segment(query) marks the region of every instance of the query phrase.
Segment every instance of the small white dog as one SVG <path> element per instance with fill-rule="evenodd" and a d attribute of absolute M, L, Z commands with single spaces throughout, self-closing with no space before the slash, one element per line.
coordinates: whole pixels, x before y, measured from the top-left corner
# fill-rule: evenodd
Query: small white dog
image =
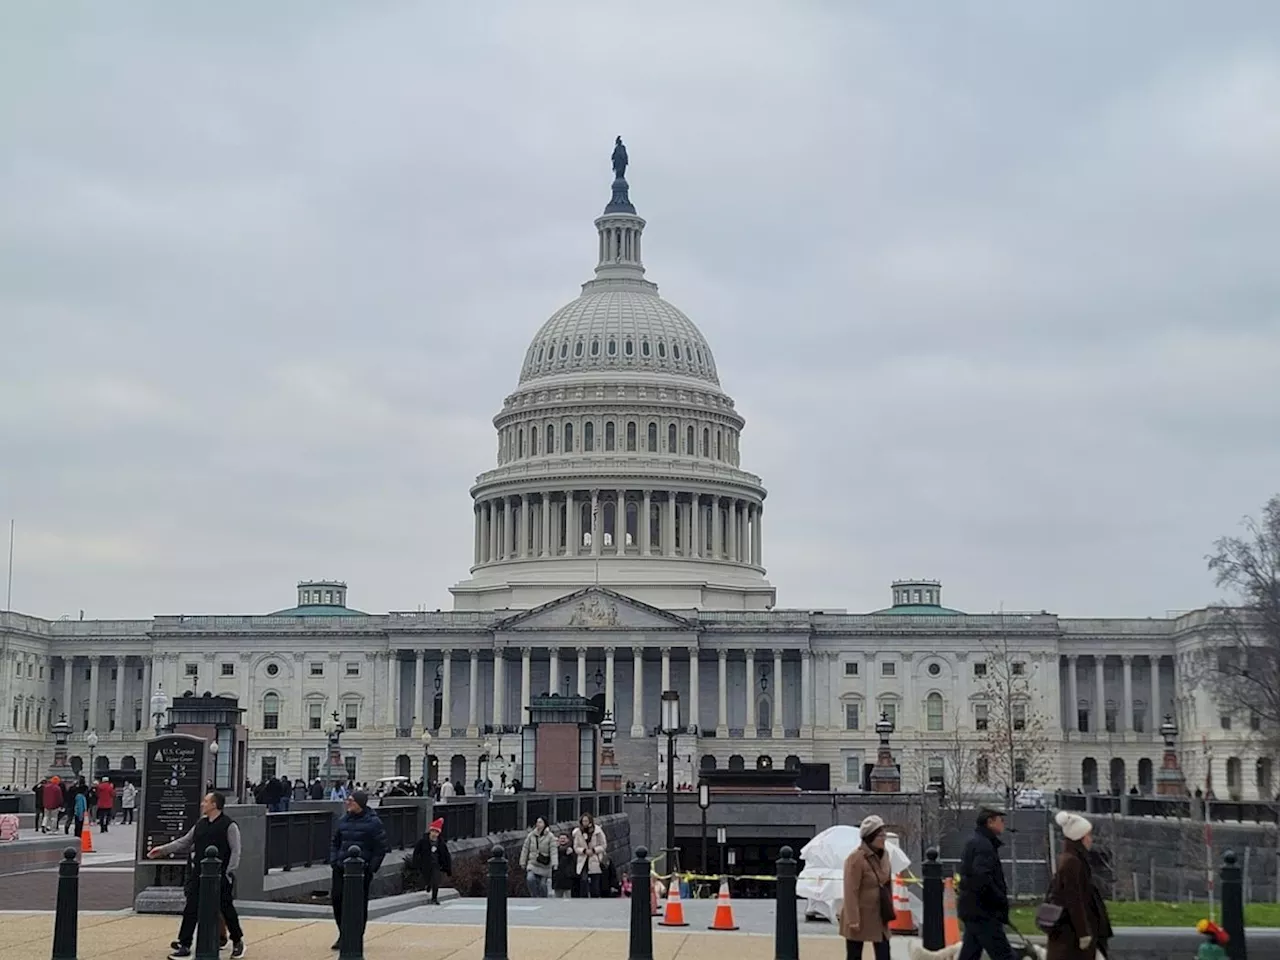
<path fill-rule="evenodd" d="M 909 952 L 910 960 L 954 960 L 958 957 L 962 944 L 957 944 L 935 951 L 924 949 L 918 940 L 913 940 L 910 945 Z M 1045 960 L 1047 955 L 1044 948 L 1024 941 L 1020 943 L 1012 943 L 1014 956 L 1028 960 Z"/>

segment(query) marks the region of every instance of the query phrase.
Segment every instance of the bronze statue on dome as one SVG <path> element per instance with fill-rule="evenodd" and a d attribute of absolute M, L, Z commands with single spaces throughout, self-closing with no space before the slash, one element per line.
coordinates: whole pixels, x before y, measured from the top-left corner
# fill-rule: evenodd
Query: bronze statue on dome
<path fill-rule="evenodd" d="M 613 170 L 617 179 L 624 179 L 629 160 L 627 150 L 620 135 L 616 137 L 615 144 L 611 159 Z"/>

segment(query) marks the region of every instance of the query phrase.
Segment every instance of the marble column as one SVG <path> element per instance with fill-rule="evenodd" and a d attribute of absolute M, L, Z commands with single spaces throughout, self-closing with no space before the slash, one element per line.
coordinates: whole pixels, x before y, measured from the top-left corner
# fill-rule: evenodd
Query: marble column
<path fill-rule="evenodd" d="M 489 534 L 488 539 L 488 562 L 496 562 L 500 556 L 498 535 L 499 527 L 496 501 L 489 500 L 487 504 Z"/>
<path fill-rule="evenodd" d="M 665 692 L 672 689 L 671 682 L 670 659 L 671 647 L 663 647 L 660 649 L 661 657 L 661 692 Z"/>
<path fill-rule="evenodd" d="M 1077 654 L 1067 655 L 1068 690 L 1069 706 L 1067 717 L 1067 730 L 1079 732 L 1079 694 L 1078 689 L 1079 675 L 1078 670 L 1079 666 Z"/>
<path fill-rule="evenodd" d="M 738 501 L 731 497 L 728 501 L 727 522 L 727 536 L 726 555 L 728 560 L 736 562 L 738 558 L 737 552 L 738 534 L 737 509 Z"/>
<path fill-rule="evenodd" d="M 115 732 L 122 733 L 125 729 L 125 719 L 126 715 L 124 698 L 127 657 L 118 655 L 115 659 L 117 670 L 115 690 Z"/>
<path fill-rule="evenodd" d="M 494 655 L 493 668 L 493 716 L 492 723 L 495 728 L 500 729 L 505 723 L 504 697 L 505 685 L 505 660 L 502 650 L 496 650 Z"/>
<path fill-rule="evenodd" d="M 155 693 L 153 664 L 154 660 L 154 655 L 147 655 L 143 657 L 144 675 L 142 692 L 143 730 L 149 729 L 152 725 L 152 721 L 150 717 L 150 697 Z"/>
<path fill-rule="evenodd" d="M 615 493 L 615 519 L 613 536 L 614 552 L 619 556 L 624 556 L 626 552 L 626 501 L 625 490 L 618 489 Z"/>
<path fill-rule="evenodd" d="M 452 655 L 450 650 L 445 650 L 443 654 L 442 677 L 442 704 L 441 722 L 438 735 L 444 739 L 452 736 L 452 703 L 451 699 Z"/>
<path fill-rule="evenodd" d="M 644 489 L 638 526 L 638 531 L 641 554 L 647 556 L 651 548 L 651 526 L 650 519 L 652 490 Z"/>
<path fill-rule="evenodd" d="M 1121 711 L 1121 716 L 1117 725 L 1118 732 L 1132 732 L 1133 724 L 1132 655 L 1122 655 L 1123 685 L 1123 701 Z"/>
<path fill-rule="evenodd" d="M 800 721 L 802 738 L 812 736 L 812 729 L 814 725 L 812 686 L 812 657 L 810 651 L 806 650 L 801 652 L 801 714 Z"/>
<path fill-rule="evenodd" d="M 297 730 L 300 735 L 308 729 L 307 707 L 304 697 L 304 686 L 306 665 L 305 660 L 306 652 L 295 652 L 293 656 L 294 664 L 294 692 L 297 721 Z"/>
<path fill-rule="evenodd" d="M 62 657 L 64 666 L 63 683 L 63 698 L 60 708 L 60 713 L 65 713 L 68 721 L 74 725 L 75 720 L 72 708 L 73 686 L 75 658 L 72 656 Z"/>
<path fill-rule="evenodd" d="M 513 517 L 513 502 L 510 496 L 503 496 L 502 559 L 509 559 L 514 556 L 515 536 Z"/>
<path fill-rule="evenodd" d="M 755 676 L 754 651 L 749 648 L 745 650 L 746 662 L 745 672 L 746 686 L 745 722 L 744 737 L 754 739 L 757 735 L 756 721 Z"/>
<path fill-rule="evenodd" d="M 424 661 L 425 653 L 424 649 L 416 651 L 412 708 L 410 726 L 416 728 L 426 726 L 426 720 L 423 714 L 423 705 Z"/>
<path fill-rule="evenodd" d="M 398 650 L 388 650 L 385 655 L 387 676 L 385 718 L 385 726 L 394 732 L 399 725 L 397 698 L 399 666 Z"/>
<path fill-rule="evenodd" d="M 699 649 L 695 646 L 689 648 L 689 681 L 690 689 L 689 704 L 690 723 L 696 725 L 697 729 L 701 731 L 699 688 L 700 684 L 699 669 Z"/>
<path fill-rule="evenodd" d="M 1150 719 L 1148 732 L 1152 734 L 1158 734 L 1160 726 L 1163 722 L 1163 714 L 1161 704 L 1161 688 L 1159 672 L 1161 658 L 1157 656 L 1149 656 L 1150 672 L 1151 706 L 1149 712 Z"/>
<path fill-rule="evenodd" d="M 517 554 L 521 558 L 529 557 L 529 544 L 531 533 L 531 496 L 526 493 L 522 495 L 521 502 L 519 530 L 519 542 Z"/>
<path fill-rule="evenodd" d="M 1095 675 L 1095 699 L 1093 712 L 1094 718 L 1094 732 L 1102 733 L 1106 732 L 1105 666 L 1105 656 L 1100 654 L 1093 655 Z M 1101 782 L 1102 774 L 1100 770 L 1099 777 Z"/>
<path fill-rule="evenodd" d="M 690 548 L 689 555 L 694 558 L 700 558 L 703 550 L 703 545 L 701 495 L 694 492 L 691 496 L 690 527 Z"/>
<path fill-rule="evenodd" d="M 779 649 L 774 649 L 774 702 L 772 731 L 774 739 L 781 739 L 784 735 L 784 716 L 783 651 Z"/>
<path fill-rule="evenodd" d="M 720 505 L 720 499 L 717 495 L 710 499 L 712 539 L 711 548 L 709 555 L 711 559 L 720 559 L 722 543 L 722 527 Z"/>
<path fill-rule="evenodd" d="M 521 710 L 519 722 L 525 724 L 530 722 L 531 690 L 531 667 L 532 647 L 521 647 Z"/>
<path fill-rule="evenodd" d="M 251 663 L 253 654 L 247 650 L 240 653 L 240 678 L 239 705 L 246 710 L 244 717 L 249 718 L 256 716 L 257 710 L 252 701 L 251 684 Z M 245 722 L 252 726 L 252 719 Z M 144 713 L 148 707 L 144 701 Z"/>
<path fill-rule="evenodd" d="M 587 655 L 588 649 L 585 647 L 576 647 L 577 659 L 577 696 L 585 698 L 587 695 L 586 677 L 587 663 Z"/>
<path fill-rule="evenodd" d="M 642 646 L 633 646 L 633 718 L 631 732 L 632 738 L 641 738 L 645 736 L 644 714 L 643 655 L 644 650 Z"/>
<path fill-rule="evenodd" d="M 664 523 L 663 544 L 663 554 L 668 557 L 675 557 L 675 531 L 676 527 L 675 520 L 677 505 L 677 494 L 673 491 L 668 491 L 663 519 Z"/>
<path fill-rule="evenodd" d="M 615 650 L 612 646 L 606 649 L 605 684 L 605 711 L 612 716 L 616 722 L 614 699 L 615 677 Z"/>
<path fill-rule="evenodd" d="M 552 534 L 551 529 L 552 507 L 553 507 L 551 491 L 543 491 L 541 505 L 541 520 L 542 536 L 539 553 L 540 557 L 547 557 L 551 555 Z"/>
<path fill-rule="evenodd" d="M 600 506 L 599 491 L 594 489 L 591 492 L 591 553 L 595 558 L 602 554 L 602 520 Z"/>
<path fill-rule="evenodd" d="M 90 669 L 89 712 L 87 730 L 97 731 L 98 721 L 100 655 L 92 653 L 89 657 Z"/>
<path fill-rule="evenodd" d="M 560 682 L 559 671 L 559 649 L 553 646 L 549 652 L 549 682 L 548 691 L 551 696 L 558 695 L 560 691 L 559 686 Z M 593 544 L 596 542 L 593 538 Z"/>
<path fill-rule="evenodd" d="M 717 739 L 728 737 L 728 718 L 727 695 L 728 691 L 727 678 L 727 661 L 728 651 L 721 648 L 718 652 L 718 704 L 717 727 Z"/>
<path fill-rule="evenodd" d="M 473 509 L 474 522 L 473 565 L 479 565 L 482 561 L 482 545 L 483 527 L 482 512 L 480 507 L 477 503 Z"/>
<path fill-rule="evenodd" d="M 467 736 L 474 737 L 478 735 L 478 698 L 479 676 L 479 650 L 471 650 L 470 655 L 470 664 L 468 698 L 468 713 Z"/>
<path fill-rule="evenodd" d="M 757 505 L 755 513 L 754 534 L 754 563 L 758 566 L 763 566 L 762 551 L 762 525 L 763 505 Z"/>

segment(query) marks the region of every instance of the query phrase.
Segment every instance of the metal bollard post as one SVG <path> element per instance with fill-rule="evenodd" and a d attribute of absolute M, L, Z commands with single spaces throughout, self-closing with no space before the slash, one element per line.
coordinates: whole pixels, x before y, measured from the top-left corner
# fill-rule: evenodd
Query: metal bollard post
<path fill-rule="evenodd" d="M 222 874 L 222 864 L 217 855 L 218 849 L 211 845 L 206 848 L 204 858 L 200 861 L 197 894 L 197 924 L 194 956 L 195 960 L 219 960 L 219 926 Z"/>
<path fill-rule="evenodd" d="M 508 960 L 508 921 L 507 906 L 508 884 L 508 864 L 503 846 L 494 845 L 488 863 L 487 879 L 488 883 L 485 933 L 484 960 Z"/>
<path fill-rule="evenodd" d="M 1229 850 L 1224 854 L 1221 872 L 1221 888 L 1222 926 L 1229 938 L 1226 948 L 1227 955 L 1234 960 L 1246 960 L 1246 946 L 1243 910 L 1243 893 L 1242 872 L 1234 852 Z"/>
<path fill-rule="evenodd" d="M 775 960 L 799 960 L 798 930 L 796 900 L 798 865 L 790 846 L 782 846 L 776 866 L 777 879 L 775 941 Z"/>
<path fill-rule="evenodd" d="M 945 945 L 944 920 L 944 888 L 942 865 L 939 861 L 939 852 L 937 848 L 931 848 L 926 851 L 925 862 L 922 868 L 922 901 L 923 905 L 922 942 L 925 949 L 932 950 L 941 950 Z"/>
<path fill-rule="evenodd" d="M 64 850 L 63 859 L 59 865 L 52 949 L 52 960 L 77 960 L 79 871 L 78 848 L 68 847 Z"/>
<path fill-rule="evenodd" d="M 367 905 L 365 899 L 364 882 L 366 865 L 360 854 L 360 847 L 354 844 L 349 847 L 347 858 L 343 861 L 342 884 L 343 900 L 340 919 L 339 960 L 364 960 L 363 943 Z"/>
<path fill-rule="evenodd" d="M 643 845 L 636 849 L 630 866 L 632 883 L 629 952 L 627 960 L 653 960 L 653 938 L 651 900 L 651 862 L 648 858 L 648 851 Z"/>

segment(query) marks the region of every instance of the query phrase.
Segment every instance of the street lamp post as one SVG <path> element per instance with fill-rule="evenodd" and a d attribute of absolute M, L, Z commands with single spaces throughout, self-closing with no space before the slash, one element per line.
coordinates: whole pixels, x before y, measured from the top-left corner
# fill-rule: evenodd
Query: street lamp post
<path fill-rule="evenodd" d="M 155 692 L 151 698 L 150 705 L 151 713 L 154 724 L 155 736 L 159 736 L 161 732 L 161 726 L 169 705 L 168 697 L 163 693 L 162 683 L 157 683 Z"/>
<path fill-rule="evenodd" d="M 491 772 L 492 759 L 494 748 L 492 741 L 487 739 L 483 742 L 481 760 L 482 769 L 479 778 L 481 782 L 482 790 L 487 797 L 489 792 L 488 787 L 489 779 Z"/>
<path fill-rule="evenodd" d="M 96 774 L 95 759 L 95 752 L 99 739 L 95 731 L 89 731 L 85 741 L 89 749 L 89 775 L 88 779 L 91 783 Z"/>
<path fill-rule="evenodd" d="M 708 852 L 707 823 L 707 811 L 711 802 L 709 784 L 701 780 L 698 785 L 698 805 L 701 811 L 701 848 L 702 872 L 704 876 L 708 874 L 709 865 Z"/>
<path fill-rule="evenodd" d="M 216 739 L 210 741 L 208 749 L 210 757 L 210 773 L 208 781 L 209 787 L 214 790 L 218 789 L 217 778 L 217 758 L 219 751 L 219 744 Z"/>
<path fill-rule="evenodd" d="M 423 774 L 422 779 L 423 783 L 424 797 L 426 794 L 429 778 L 429 753 L 432 740 L 432 736 L 429 730 L 424 730 L 421 739 L 423 747 Z"/>
<path fill-rule="evenodd" d="M 675 839 L 675 788 L 674 779 L 675 739 L 680 730 L 680 703 L 678 691 L 668 690 L 661 693 L 661 715 L 662 731 L 667 738 L 666 801 L 666 838 L 667 868 L 673 875 L 678 869 L 678 862 Z"/>

